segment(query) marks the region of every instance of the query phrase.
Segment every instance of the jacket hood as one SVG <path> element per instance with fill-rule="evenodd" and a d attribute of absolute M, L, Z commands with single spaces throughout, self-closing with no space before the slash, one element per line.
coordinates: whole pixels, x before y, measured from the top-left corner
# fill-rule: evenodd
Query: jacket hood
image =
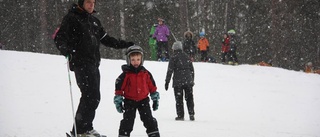
<path fill-rule="evenodd" d="M 193 38 L 194 34 L 190 31 L 186 31 L 185 33 L 184 31 L 184 37 L 187 38 L 187 34 L 191 34 L 191 38 Z"/>

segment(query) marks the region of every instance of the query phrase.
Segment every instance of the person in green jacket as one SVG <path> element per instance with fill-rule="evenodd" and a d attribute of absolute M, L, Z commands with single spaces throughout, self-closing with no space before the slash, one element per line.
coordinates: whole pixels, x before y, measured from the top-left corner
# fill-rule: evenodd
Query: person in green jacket
<path fill-rule="evenodd" d="M 156 39 L 155 39 L 151 36 L 154 34 L 155 30 L 155 29 L 157 26 L 157 24 L 153 24 L 151 28 L 150 33 L 149 44 L 151 52 L 151 60 L 157 60 L 157 52 L 156 54 L 157 50 Z"/>

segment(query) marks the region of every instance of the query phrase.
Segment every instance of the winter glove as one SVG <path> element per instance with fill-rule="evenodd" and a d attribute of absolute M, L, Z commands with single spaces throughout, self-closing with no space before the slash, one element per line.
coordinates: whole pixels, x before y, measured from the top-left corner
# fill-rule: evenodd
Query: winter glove
<path fill-rule="evenodd" d="M 117 96 L 114 96 L 114 103 L 118 112 L 121 113 L 123 113 L 123 107 L 122 103 L 123 101 L 123 97 L 119 95 L 115 95 Z"/>
<path fill-rule="evenodd" d="M 152 102 L 153 100 L 153 106 L 152 104 L 153 111 L 156 111 L 157 110 L 159 105 L 159 101 L 158 101 L 160 98 L 159 92 L 156 91 L 150 94 L 151 98 Z"/>
<path fill-rule="evenodd" d="M 59 46 L 58 47 L 58 48 L 61 54 L 66 57 L 71 53 L 71 50 L 64 44 Z"/>
<path fill-rule="evenodd" d="M 152 104 L 153 111 L 154 111 L 158 110 L 159 102 L 160 101 L 153 101 L 153 106 Z"/>
<path fill-rule="evenodd" d="M 165 84 L 165 89 L 167 92 L 168 88 L 169 83 L 167 81 Z"/>
<path fill-rule="evenodd" d="M 134 45 L 134 43 L 132 42 L 127 42 L 126 46 L 127 48 Z"/>

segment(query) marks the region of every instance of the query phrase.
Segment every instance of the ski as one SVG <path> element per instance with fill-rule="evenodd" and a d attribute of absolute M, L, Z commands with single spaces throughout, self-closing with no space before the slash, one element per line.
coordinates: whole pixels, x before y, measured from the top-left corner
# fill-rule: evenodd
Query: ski
<path fill-rule="evenodd" d="M 66 137 L 73 137 L 68 133 L 66 133 Z M 108 137 L 105 135 L 100 135 L 100 137 Z M 89 137 L 89 136 L 88 135 L 88 137 Z"/>

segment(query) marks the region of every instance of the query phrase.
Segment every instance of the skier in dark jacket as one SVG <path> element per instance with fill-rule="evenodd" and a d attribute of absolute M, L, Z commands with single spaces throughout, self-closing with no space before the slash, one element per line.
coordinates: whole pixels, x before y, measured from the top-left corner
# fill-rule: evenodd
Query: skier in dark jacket
<path fill-rule="evenodd" d="M 232 29 L 228 31 L 228 33 L 230 40 L 229 38 L 230 44 L 230 50 L 229 52 L 230 56 L 230 60 L 229 60 L 228 64 L 233 65 L 238 65 L 238 59 L 236 53 L 237 55 L 237 40 L 235 34 L 235 30 Z"/>
<path fill-rule="evenodd" d="M 196 49 L 196 44 L 194 40 L 193 39 L 193 33 L 190 31 L 186 31 L 184 34 L 185 39 L 183 43 L 183 51 L 190 57 L 193 62 L 194 60 Z"/>
<path fill-rule="evenodd" d="M 160 97 L 154 80 L 151 73 L 143 66 L 144 56 L 142 48 L 139 46 L 135 45 L 128 48 L 127 53 L 127 64 L 122 66 L 122 72 L 116 80 L 115 87 L 116 87 L 115 92 L 114 103 L 118 112 L 123 114 L 123 118 L 120 123 L 119 133 L 119 137 L 129 137 L 134 125 L 137 109 L 139 113 L 141 121 L 143 121 L 148 137 L 160 137 L 158 128 L 157 121 L 152 115 L 149 102 L 150 102 L 149 93 L 153 103 L 152 107 L 155 112 L 158 108 L 158 106 Z"/>
<path fill-rule="evenodd" d="M 72 129 L 71 134 L 74 136 L 76 132 L 80 136 L 95 136 L 99 137 L 100 135 L 97 131 L 93 129 L 93 125 L 92 123 L 95 116 L 95 111 L 100 103 L 100 76 L 99 67 L 101 59 L 99 49 L 101 43 L 106 46 L 120 49 L 121 48 L 127 48 L 135 43 L 122 41 L 109 36 L 101 25 L 100 21 L 92 14 L 96 12 L 94 9 L 95 0 L 78 0 L 78 4 L 73 4 L 67 15 L 64 17 L 59 30 L 55 38 L 55 44 L 62 55 L 66 56 L 69 61 L 70 70 L 74 71 L 77 83 L 81 92 L 81 96 L 75 118 L 76 130 Z"/>
<path fill-rule="evenodd" d="M 195 115 L 194 108 L 193 90 L 194 82 L 194 68 L 191 60 L 188 56 L 187 54 L 182 51 L 182 45 L 180 41 L 178 41 L 174 43 L 172 48 L 174 51 L 173 55 L 169 61 L 168 68 L 166 76 L 165 85 L 165 90 L 168 90 L 168 86 L 170 82 L 172 74 L 173 74 L 173 85 L 176 103 L 176 111 L 177 115 L 176 120 L 184 120 L 184 109 L 183 96 L 185 93 L 185 99 L 187 103 L 187 106 L 190 120 L 194 121 L 194 113 Z"/>

